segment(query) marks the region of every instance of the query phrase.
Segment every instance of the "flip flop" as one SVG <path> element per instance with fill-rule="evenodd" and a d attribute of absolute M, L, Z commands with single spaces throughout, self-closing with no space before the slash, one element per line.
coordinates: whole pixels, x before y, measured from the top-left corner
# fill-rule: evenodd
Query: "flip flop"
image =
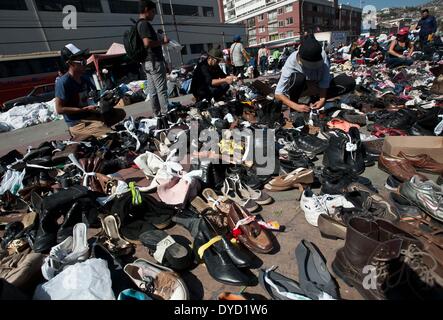
<path fill-rule="evenodd" d="M 329 272 L 324 259 L 312 243 L 303 239 L 295 250 L 295 255 L 297 260 L 299 273 L 300 286 L 306 294 L 309 297 L 314 300 L 325 300 L 323 299 L 333 300 L 338 299 L 337 287 L 330 273 Z"/>
<path fill-rule="evenodd" d="M 272 267 L 266 270 L 264 269 L 260 270 L 259 275 L 259 283 L 268 293 L 274 300 L 312 300 L 306 296 L 296 281 L 290 279 L 275 271 L 276 267 Z"/>
<path fill-rule="evenodd" d="M 192 260 L 191 255 L 191 251 L 187 248 L 176 242 L 173 236 L 169 236 L 165 231 L 159 230 L 150 230 L 141 234 L 139 238 L 143 245 L 148 248 L 149 253 L 155 258 L 158 263 L 175 270 L 186 270 L 191 264 Z"/>

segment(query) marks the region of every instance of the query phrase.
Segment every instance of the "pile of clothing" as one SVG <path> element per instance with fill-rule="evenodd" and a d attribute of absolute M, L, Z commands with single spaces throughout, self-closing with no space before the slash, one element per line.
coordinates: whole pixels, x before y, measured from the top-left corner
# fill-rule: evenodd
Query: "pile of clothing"
<path fill-rule="evenodd" d="M 14 107 L 7 111 L 0 114 L 0 132 L 6 132 L 15 130 L 35 125 L 52 121 L 62 119 L 62 117 L 56 114 L 55 107 L 55 99 L 51 100 L 52 101 L 42 103 L 38 103 L 27 105 L 22 105 Z"/>

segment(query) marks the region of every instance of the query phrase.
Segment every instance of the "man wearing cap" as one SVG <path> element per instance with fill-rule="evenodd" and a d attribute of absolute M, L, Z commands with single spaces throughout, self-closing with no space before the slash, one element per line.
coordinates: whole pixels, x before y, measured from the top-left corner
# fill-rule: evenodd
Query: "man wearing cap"
<path fill-rule="evenodd" d="M 121 109 L 115 109 L 105 114 L 101 114 L 98 110 L 97 106 L 89 104 L 89 92 L 96 89 L 91 79 L 84 75 L 89 54 L 88 50 L 81 50 L 71 43 L 61 49 L 61 56 L 67 67 L 67 72 L 56 81 L 55 88 L 56 108 L 57 114 L 62 114 L 72 136 L 76 137 L 81 136 L 94 136 L 99 137 L 104 135 L 111 131 L 110 127 L 121 121 L 126 117 L 125 112 Z"/>
<path fill-rule="evenodd" d="M 241 42 L 241 38 L 239 35 L 235 35 L 233 39 L 234 43 L 231 45 L 230 52 L 233 68 L 233 72 L 234 76 L 238 76 L 241 78 L 243 78 L 244 69 L 245 65 L 245 60 L 248 64 L 250 58 L 248 54 L 244 48 L 242 43 Z"/>
<path fill-rule="evenodd" d="M 304 39 L 299 48 L 299 50 L 291 54 L 287 60 L 282 70 L 281 76 L 275 92 L 275 99 L 287 106 L 293 111 L 303 113 L 307 113 L 313 110 L 321 109 L 325 104 L 327 99 L 348 93 L 354 90 L 356 84 L 354 79 L 343 74 L 333 78 L 330 72 L 330 65 L 327 56 L 320 43 L 313 36 L 309 36 Z M 299 98 L 304 96 L 315 96 L 320 99 L 311 105 L 299 104 Z"/>
<path fill-rule="evenodd" d="M 217 101 L 221 99 L 227 92 L 231 84 L 236 81 L 236 77 L 232 76 L 227 76 L 220 68 L 219 64 L 223 59 L 223 54 L 221 50 L 213 47 L 208 53 L 208 58 L 199 63 L 194 71 L 191 87 L 191 92 L 198 101 L 205 99 L 209 101 L 213 98 Z"/>

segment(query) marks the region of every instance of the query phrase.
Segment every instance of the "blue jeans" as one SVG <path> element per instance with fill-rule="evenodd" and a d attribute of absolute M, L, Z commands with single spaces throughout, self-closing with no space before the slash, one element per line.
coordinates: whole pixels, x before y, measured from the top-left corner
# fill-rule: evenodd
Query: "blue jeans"
<path fill-rule="evenodd" d="M 388 68 L 395 68 L 401 66 L 410 66 L 413 64 L 413 60 L 409 58 L 404 59 L 395 57 L 388 57 L 386 63 Z"/>

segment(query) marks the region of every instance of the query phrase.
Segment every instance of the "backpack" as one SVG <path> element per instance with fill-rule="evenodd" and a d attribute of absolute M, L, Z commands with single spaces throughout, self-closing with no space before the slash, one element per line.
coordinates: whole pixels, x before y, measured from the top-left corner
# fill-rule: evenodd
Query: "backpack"
<path fill-rule="evenodd" d="M 125 32 L 123 39 L 124 46 L 128 57 L 132 60 L 136 62 L 140 62 L 140 63 L 145 61 L 147 57 L 147 51 L 144 45 L 143 41 L 139 35 L 137 27 L 139 22 L 145 19 L 140 19 L 136 21 L 132 19 L 130 20 L 134 22 L 134 24 L 130 29 Z"/>

